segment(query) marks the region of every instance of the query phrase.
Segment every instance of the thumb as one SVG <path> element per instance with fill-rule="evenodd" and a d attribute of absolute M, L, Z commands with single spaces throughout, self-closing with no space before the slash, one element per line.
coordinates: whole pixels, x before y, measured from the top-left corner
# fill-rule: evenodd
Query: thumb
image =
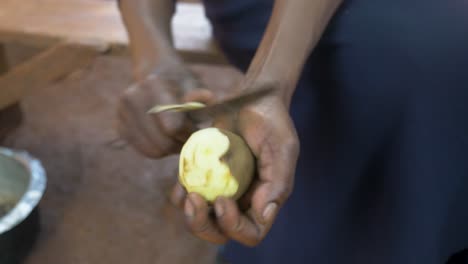
<path fill-rule="evenodd" d="M 190 120 L 188 120 L 186 114 L 182 113 L 172 112 L 168 112 L 159 114 L 159 121 L 162 126 L 165 133 L 176 138 L 180 142 L 185 142 L 189 135 L 194 132 L 197 128 L 197 124 L 193 122 L 186 122 Z M 203 103 L 208 104 L 214 100 L 214 95 L 209 89 L 194 88 L 187 91 L 181 99 L 182 103 L 194 101 Z"/>
<path fill-rule="evenodd" d="M 210 104 L 214 103 L 216 100 L 215 94 L 211 91 L 207 89 L 201 88 L 196 88 L 198 89 L 194 89 L 187 92 L 186 93 L 182 99 L 183 102 L 198 102 L 209 105 Z M 201 129 L 199 128 L 207 127 L 212 125 L 212 121 L 204 120 L 206 119 L 199 120 L 196 118 L 190 118 L 192 124 L 192 128 L 196 128 Z"/>
<path fill-rule="evenodd" d="M 193 89 L 185 93 L 185 94 L 182 99 L 183 102 L 199 102 L 207 104 L 213 103 L 216 99 L 214 93 L 211 91 L 207 89 L 203 88 L 196 88 L 198 89 Z"/>

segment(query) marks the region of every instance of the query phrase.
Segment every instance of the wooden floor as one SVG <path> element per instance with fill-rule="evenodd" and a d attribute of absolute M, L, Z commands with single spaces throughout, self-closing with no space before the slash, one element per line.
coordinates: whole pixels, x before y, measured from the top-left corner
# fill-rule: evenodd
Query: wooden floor
<path fill-rule="evenodd" d="M 0 8 L 0 110 L 8 107 L 19 101 L 33 90 L 38 89 L 56 79 L 63 78 L 73 71 L 87 65 L 100 54 L 112 55 L 123 54 L 128 55 L 128 37 L 117 6 L 116 1 L 91 0 L 1 0 Z M 211 25 L 204 15 L 204 9 L 201 4 L 192 1 L 188 2 L 178 2 L 177 9 L 172 25 L 175 47 L 187 62 L 225 64 L 226 60 L 217 47 L 212 37 Z M 14 45 L 21 44 L 44 49 L 44 51 L 14 68 L 9 68 L 7 73 L 3 58 L 5 54 L 2 45 L 7 44 Z"/>
<path fill-rule="evenodd" d="M 126 53 L 128 44 L 128 37 L 125 30 L 115 1 L 94 0 L 0 0 L 0 42 L 11 41 L 43 46 L 52 44 L 59 40 L 71 40 L 79 42 L 101 42 L 109 45 L 114 53 Z M 177 11 L 173 21 L 174 46 L 188 59 L 218 62 L 223 59 L 212 39 L 211 25 L 204 15 L 203 6 L 193 1 L 187 2 L 178 2 Z"/>

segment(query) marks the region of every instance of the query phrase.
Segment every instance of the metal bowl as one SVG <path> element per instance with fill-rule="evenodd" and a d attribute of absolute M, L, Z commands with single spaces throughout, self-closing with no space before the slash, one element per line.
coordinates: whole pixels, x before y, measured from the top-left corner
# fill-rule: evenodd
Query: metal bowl
<path fill-rule="evenodd" d="M 40 162 L 25 152 L 0 147 L 0 263 L 5 264 L 19 263 L 27 254 L 33 245 L 39 230 L 38 204 L 44 194 L 47 180 L 45 172 Z"/>

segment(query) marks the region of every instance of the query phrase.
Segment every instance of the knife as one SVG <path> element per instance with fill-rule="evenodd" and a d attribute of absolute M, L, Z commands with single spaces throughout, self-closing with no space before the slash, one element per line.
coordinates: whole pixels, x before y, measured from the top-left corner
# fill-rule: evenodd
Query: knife
<path fill-rule="evenodd" d="M 150 114 L 157 114 L 165 112 L 186 112 L 190 117 L 192 119 L 197 122 L 203 122 L 212 120 L 219 115 L 234 112 L 243 106 L 264 97 L 274 91 L 274 86 L 266 86 L 255 90 L 243 93 L 237 96 L 219 101 L 209 105 L 204 104 L 200 102 L 189 102 L 181 104 L 157 105 L 151 108 L 147 113 Z"/>

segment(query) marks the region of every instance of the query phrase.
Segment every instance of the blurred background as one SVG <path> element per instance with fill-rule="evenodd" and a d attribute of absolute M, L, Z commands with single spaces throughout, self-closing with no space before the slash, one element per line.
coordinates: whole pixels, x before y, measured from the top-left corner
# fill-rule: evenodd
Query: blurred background
<path fill-rule="evenodd" d="M 171 157 L 161 160 L 147 160 L 119 140 L 114 128 L 117 100 L 120 93 L 132 83 L 131 63 L 126 50 L 125 36 L 114 1 L 110 0 L 1 0 L 0 5 L 0 52 L 1 56 L 0 98 L 8 99 L 8 95 L 1 90 L 18 89 L 22 91 L 11 108 L 20 107 L 22 114 L 18 116 L 16 111 L 0 113 L 1 129 L 12 128 L 0 143 L 1 146 L 28 151 L 42 162 L 48 177 L 47 189 L 39 206 L 41 227 L 37 243 L 27 257 L 26 264 L 123 263 L 170 263 L 214 263 L 216 247 L 193 237 L 185 228 L 182 214 L 170 205 L 167 194 L 176 179 L 177 157 Z M 239 76 L 237 72 L 225 64 L 220 64 L 214 56 L 208 28 L 196 1 L 187 1 L 193 2 L 186 11 L 190 18 L 199 22 L 179 21 L 178 31 L 190 30 L 187 39 L 176 40 L 177 44 L 192 62 L 193 68 L 211 86 L 226 92 Z M 63 50 L 61 44 L 68 35 L 75 37 Z M 183 28 L 187 25 L 198 27 L 199 31 Z M 58 74 L 49 74 L 49 70 L 55 70 Z M 16 123 L 20 118 L 21 122 L 17 128 Z"/>

